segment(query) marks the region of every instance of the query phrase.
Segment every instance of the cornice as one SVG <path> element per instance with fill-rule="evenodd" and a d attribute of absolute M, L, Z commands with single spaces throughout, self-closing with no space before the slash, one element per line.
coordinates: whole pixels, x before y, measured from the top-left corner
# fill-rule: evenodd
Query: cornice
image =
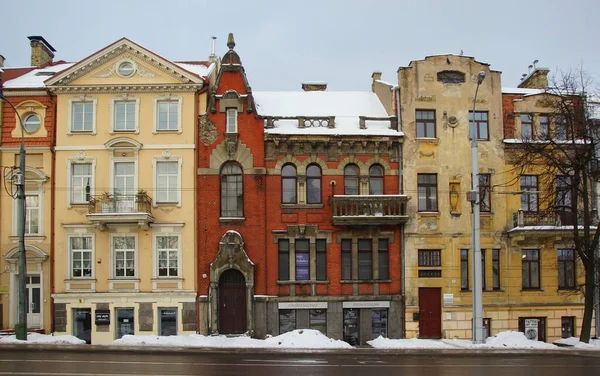
<path fill-rule="evenodd" d="M 158 85 L 153 84 L 154 85 L 100 85 L 78 86 L 55 86 L 48 88 L 54 93 L 66 93 L 70 94 L 87 93 L 92 93 L 96 94 L 103 93 L 160 93 L 167 92 L 174 93 L 195 92 L 202 89 L 202 84 L 180 84 Z"/>
<path fill-rule="evenodd" d="M 49 146 L 27 146 L 27 139 L 25 142 L 25 147 L 26 153 L 33 151 L 51 151 L 51 147 Z M 0 152 L 13 152 L 18 153 L 20 149 L 20 146 L 16 145 L 18 146 L 6 146 L 0 147 Z"/>
<path fill-rule="evenodd" d="M 26 90 L 18 91 L 10 91 L 6 90 L 8 91 L 4 91 L 4 96 L 7 97 L 31 96 L 47 96 L 48 92 L 44 90 L 32 91 L 24 91 Z"/>

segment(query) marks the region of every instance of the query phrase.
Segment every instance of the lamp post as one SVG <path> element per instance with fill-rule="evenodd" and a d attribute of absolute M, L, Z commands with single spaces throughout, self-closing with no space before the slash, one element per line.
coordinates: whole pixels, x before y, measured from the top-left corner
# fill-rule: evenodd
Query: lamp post
<path fill-rule="evenodd" d="M 4 97 L 2 90 L 2 84 L 0 81 L 0 99 L 4 100 L 13 110 L 18 118 L 21 130 L 21 136 L 19 154 L 19 167 L 16 173 L 13 173 L 12 178 L 13 183 L 17 186 L 16 199 L 17 197 L 17 225 L 19 250 L 18 279 L 18 319 L 15 328 L 16 338 L 20 340 L 27 340 L 27 323 L 26 296 L 25 292 L 26 288 L 26 272 L 25 235 L 25 219 L 26 212 L 25 207 L 26 203 L 25 198 L 25 157 L 24 134 L 24 125 L 18 111 L 12 103 Z"/>
<path fill-rule="evenodd" d="M 479 87 L 486 77 L 485 71 L 480 71 L 477 77 L 477 84 L 473 101 L 472 121 L 470 130 L 471 142 L 472 176 L 472 190 L 469 196 L 469 200 L 472 204 L 472 238 L 473 282 L 472 292 L 473 302 L 473 319 L 472 324 L 473 332 L 472 339 L 475 344 L 484 343 L 483 318 L 482 289 L 482 272 L 481 257 L 480 234 L 480 201 L 478 165 L 478 148 L 477 139 L 478 133 L 476 128 L 475 115 L 476 102 Z"/>

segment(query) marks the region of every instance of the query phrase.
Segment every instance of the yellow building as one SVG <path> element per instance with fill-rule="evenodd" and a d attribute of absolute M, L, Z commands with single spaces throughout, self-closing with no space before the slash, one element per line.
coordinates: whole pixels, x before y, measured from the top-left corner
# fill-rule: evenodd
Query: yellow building
<path fill-rule="evenodd" d="M 198 115 L 205 112 L 209 77 L 215 69 L 208 62 L 172 62 L 124 38 L 92 54 L 45 83 L 57 98 L 56 175 L 54 291 L 54 327 L 56 334 L 72 334 L 93 343 L 107 343 L 126 334 L 151 335 L 187 334 L 196 332 L 196 247 L 195 148 Z"/>

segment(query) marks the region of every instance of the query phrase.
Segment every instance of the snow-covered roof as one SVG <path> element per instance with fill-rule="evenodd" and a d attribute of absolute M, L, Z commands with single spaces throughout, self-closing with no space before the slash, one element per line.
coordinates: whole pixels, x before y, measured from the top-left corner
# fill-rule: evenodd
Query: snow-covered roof
<path fill-rule="evenodd" d="M 335 135 L 368 135 L 397 137 L 402 136 L 402 132 L 392 129 L 390 117 L 376 95 L 370 92 L 362 92 L 348 91 L 342 92 L 314 91 L 300 91 L 296 92 L 254 92 L 254 96 L 258 114 L 265 117 L 335 117 L 335 128 L 321 127 L 298 128 L 298 119 L 287 119 L 275 120 L 273 128 L 265 128 L 265 134 L 296 134 Z M 360 116 L 371 118 L 385 118 L 385 120 L 365 120 L 366 129 L 360 129 Z"/>
<path fill-rule="evenodd" d="M 216 64 L 213 63 L 207 66 L 201 63 L 178 62 L 173 63 L 184 69 L 201 77 L 207 77 L 211 72 Z"/>
<path fill-rule="evenodd" d="M 502 93 L 505 94 L 514 94 L 531 95 L 535 95 L 540 94 L 546 92 L 545 90 L 541 89 L 520 88 L 516 88 L 502 87 Z"/>
<path fill-rule="evenodd" d="M 18 89 L 41 88 L 45 88 L 44 80 L 46 80 L 58 72 L 62 71 L 74 65 L 74 63 L 62 63 L 42 68 L 35 69 L 14 79 L 6 81 L 2 86 L 6 89 Z"/>

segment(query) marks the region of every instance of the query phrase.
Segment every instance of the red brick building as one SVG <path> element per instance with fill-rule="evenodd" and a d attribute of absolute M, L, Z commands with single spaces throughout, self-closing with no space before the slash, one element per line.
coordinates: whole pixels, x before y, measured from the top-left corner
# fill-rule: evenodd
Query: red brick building
<path fill-rule="evenodd" d="M 234 334 L 248 332 L 257 337 L 303 328 L 318 329 L 330 337 L 343 339 L 353 344 L 360 344 L 380 335 L 393 338 L 401 337 L 403 317 L 401 261 L 401 229 L 406 220 L 406 196 L 401 194 L 400 173 L 402 132 L 398 131 L 396 117 L 388 115 L 374 93 L 366 92 L 328 92 L 324 83 L 305 83 L 301 92 L 252 92 L 240 59 L 234 49 L 235 44 L 231 35 L 209 103 L 209 113 L 200 117 L 200 132 L 198 152 L 198 264 L 200 304 L 199 325 L 201 333 Z"/>

